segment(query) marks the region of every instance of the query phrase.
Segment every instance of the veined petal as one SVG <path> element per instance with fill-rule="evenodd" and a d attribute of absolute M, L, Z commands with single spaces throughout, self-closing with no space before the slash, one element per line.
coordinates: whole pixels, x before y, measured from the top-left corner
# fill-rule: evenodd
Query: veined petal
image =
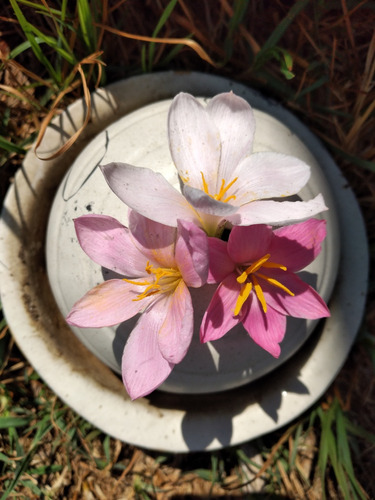
<path fill-rule="evenodd" d="M 75 303 L 66 320 L 70 325 L 87 328 L 97 328 L 116 325 L 134 316 L 147 306 L 155 298 L 151 296 L 139 301 L 133 300 L 143 291 L 144 287 L 128 283 L 120 279 L 112 279 L 104 282 L 91 289 L 79 300 Z M 143 278 L 133 281 L 142 282 Z"/>
<path fill-rule="evenodd" d="M 171 363 L 177 364 L 184 358 L 190 345 L 193 333 L 194 326 L 193 317 L 194 317 L 191 297 L 188 289 L 182 279 L 174 292 L 168 299 L 168 307 L 166 313 L 165 319 L 159 331 L 158 340 L 160 351 L 165 359 Z"/>
<path fill-rule="evenodd" d="M 271 243 L 269 251 L 271 255 L 270 260 L 275 262 L 282 263 L 287 267 L 289 271 L 294 272 L 303 269 L 313 261 L 319 254 L 321 250 L 321 244 L 326 235 L 326 220 L 310 219 L 300 223 L 287 226 L 276 229 L 273 234 L 274 236 Z"/>
<path fill-rule="evenodd" d="M 229 274 L 233 272 L 235 268 L 235 264 L 228 254 L 227 249 L 228 243 L 218 238 L 214 237 L 208 238 L 209 254 L 209 268 L 207 281 L 209 284 L 218 283 L 224 280 Z"/>
<path fill-rule="evenodd" d="M 251 296 L 251 303 L 247 314 L 244 316 L 242 321 L 243 325 L 253 340 L 257 344 L 276 358 L 278 358 L 281 350 L 279 344 L 283 340 L 286 329 L 286 317 L 268 306 L 267 313 L 264 313 L 261 305 L 254 294 Z"/>
<path fill-rule="evenodd" d="M 143 313 L 132 332 L 125 346 L 122 359 L 122 376 L 125 387 L 128 393 L 133 400 L 144 396 L 155 390 L 158 386 L 164 382 L 173 369 L 174 364 L 167 361 L 161 354 L 158 342 L 158 334 L 165 317 L 165 310 L 163 307 L 158 313 L 158 301 L 155 304 Z"/>
<path fill-rule="evenodd" d="M 242 315 L 234 316 L 234 310 L 240 290 L 240 286 L 236 280 L 236 274 L 232 273 L 220 284 L 215 292 L 207 309 L 203 317 L 200 332 L 200 336 L 201 342 L 213 341 L 219 339 L 240 322 Z M 246 311 L 247 305 L 246 302 L 242 309 L 241 313 Z"/>
<path fill-rule="evenodd" d="M 139 250 L 135 247 L 131 236 L 128 229 L 115 219 L 111 217 L 103 215 L 88 214 L 80 217 L 74 220 L 75 228 L 80 245 L 87 255 L 95 262 L 101 266 L 105 267 L 125 276 L 142 276 L 147 274 L 145 270 L 146 263 L 146 259 Z"/>
<path fill-rule="evenodd" d="M 257 260 L 269 252 L 269 248 L 272 238 L 272 230 L 269 226 L 261 224 L 263 225 L 241 226 L 235 226 L 231 231 L 228 242 L 228 253 L 235 263 L 248 263 Z"/>
<path fill-rule="evenodd" d="M 184 221 L 178 221 L 177 238 L 176 243 L 175 256 L 178 267 L 187 286 L 195 287 L 199 287 L 206 283 L 207 280 L 209 259 L 208 250 L 208 243 L 207 236 L 203 230 L 192 223 Z"/>
<path fill-rule="evenodd" d="M 184 185 L 182 189 L 183 194 L 188 202 L 197 210 L 207 214 L 220 216 L 227 217 L 228 215 L 236 213 L 238 207 L 233 206 L 228 203 L 225 203 L 214 199 L 208 195 L 204 191 L 195 188 L 188 185 Z"/>
<path fill-rule="evenodd" d="M 311 319 L 317 319 L 330 316 L 329 309 L 323 300 L 315 290 L 293 273 L 283 272 L 272 272 L 272 277 L 279 281 L 296 295 L 291 296 L 279 289 L 262 282 L 263 291 L 267 302 L 272 308 L 283 314 L 298 318 Z"/>
<path fill-rule="evenodd" d="M 214 123 L 211 119 L 205 108 L 191 95 L 184 93 L 180 93 L 175 97 L 169 110 L 168 123 L 169 145 L 172 158 L 182 180 L 191 186 L 200 189 L 202 188 L 202 179 L 201 172 L 203 172 L 208 185 L 212 188 L 216 187 L 216 177 L 220 159 L 221 148 L 220 143 L 220 135 Z"/>
<path fill-rule="evenodd" d="M 238 181 L 234 185 L 229 194 L 234 194 L 236 198 L 233 204 L 240 205 L 259 199 L 289 196 L 298 193 L 307 182 L 310 176 L 310 168 L 307 164 L 295 157 L 273 152 L 262 152 L 255 153 L 243 160 L 238 166 L 233 176 L 238 177 Z"/>
<path fill-rule="evenodd" d="M 111 163 L 100 167 L 107 182 L 114 193 L 128 206 L 142 215 L 150 219 L 173 227 L 177 227 L 177 219 L 183 219 L 197 222 L 196 215 L 182 194 L 177 191 L 161 174 L 144 167 L 136 167 L 131 165 L 120 163 Z"/>
<path fill-rule="evenodd" d="M 176 228 L 159 223 L 147 218 L 132 210 L 129 210 L 129 228 L 133 243 L 150 262 L 157 265 L 157 267 L 176 268 L 176 263 L 174 256 L 175 248 Z"/>
<path fill-rule="evenodd" d="M 311 217 L 327 209 L 322 195 L 318 194 L 314 199 L 306 201 L 297 201 L 293 202 L 283 201 L 281 202 L 269 200 L 262 200 L 249 203 L 238 208 L 236 214 L 226 216 L 226 219 L 234 225 L 239 225 L 243 226 L 255 224 L 262 224 L 279 225 L 292 222 Z"/>
<path fill-rule="evenodd" d="M 226 179 L 228 183 L 232 178 L 232 175 L 237 166 L 243 158 L 251 153 L 255 129 L 255 120 L 252 108 L 247 101 L 231 92 L 218 94 L 210 101 L 206 108 L 209 115 L 215 124 L 220 133 L 221 145 L 221 152 L 220 163 L 217 175 L 217 183 L 215 193 L 219 192 L 221 180 Z"/>

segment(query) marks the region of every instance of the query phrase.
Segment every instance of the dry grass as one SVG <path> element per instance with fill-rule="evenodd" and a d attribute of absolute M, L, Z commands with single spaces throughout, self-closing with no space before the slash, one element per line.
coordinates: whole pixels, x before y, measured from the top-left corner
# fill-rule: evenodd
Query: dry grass
<path fill-rule="evenodd" d="M 151 53 L 147 43 L 140 41 L 140 37 L 150 37 L 168 4 L 165 0 L 102 1 L 103 8 L 96 18 L 96 43 L 90 50 L 78 33 L 68 32 L 67 40 L 75 56 L 75 64 L 60 61 L 62 84 L 54 82 L 44 65 L 27 50 L 10 60 L 8 53 L 26 39 L 10 5 L 2 5 L 0 15 L 0 48 L 3 65 L 0 70 L 0 135 L 12 144 L 0 159 L 0 182 L 2 198 L 12 176 L 21 163 L 23 150 L 29 147 L 37 132 L 55 111 L 83 94 L 85 88 L 93 89 L 98 79 L 107 83 L 145 70 L 166 69 L 183 69 L 203 71 L 223 75 L 260 89 L 294 111 L 326 144 L 355 191 L 364 215 L 368 232 L 371 257 L 374 258 L 375 212 L 375 145 L 373 141 L 375 124 L 375 6 L 371 1 L 293 2 L 278 0 L 271 2 L 220 0 L 179 0 L 158 34 L 162 39 L 185 39 L 192 34 L 193 45 L 188 41 L 172 59 L 168 57 L 175 45 L 157 43 Z M 3 462 L 0 484 L 11 477 L 20 461 L 26 466 L 12 498 L 39 498 L 41 490 L 45 498 L 77 499 L 166 498 L 237 498 L 267 486 L 268 491 L 289 498 L 322 498 L 322 488 L 317 471 L 319 432 L 315 426 L 296 437 L 295 429 L 285 429 L 253 445 L 209 455 L 163 456 L 137 449 L 104 436 L 65 407 L 42 383 L 15 347 L 4 327 L 0 341 L 1 367 L 0 408 L 3 415 L 20 415 L 28 422 L 0 436 L 0 458 Z M 367 311 L 361 336 L 339 376 L 322 401 L 322 409 L 328 408 L 337 397 L 353 423 L 372 432 L 375 413 L 375 319 L 374 275 L 372 270 Z M 372 471 L 375 460 L 374 444 L 365 439 L 358 439 L 354 465 L 356 476 L 370 497 L 375 497 L 375 482 Z M 51 17 L 42 15 L 30 7 L 22 7 L 25 17 L 47 35 L 56 36 L 56 27 Z M 329 498 L 340 498 L 337 482 L 329 468 L 325 485 Z M 296 466 L 286 471 L 283 453 L 294 449 L 297 442 Z M 286 80 L 284 50 L 292 58 L 294 78 Z M 54 64 L 59 63 L 56 54 L 48 45 L 44 49 L 47 58 Z M 74 26 L 78 25 L 77 13 L 72 10 L 67 19 Z M 57 7 L 59 3 L 40 1 L 41 6 Z M 305 7 L 291 16 L 296 6 Z M 257 464 L 246 460 L 254 456 Z"/>

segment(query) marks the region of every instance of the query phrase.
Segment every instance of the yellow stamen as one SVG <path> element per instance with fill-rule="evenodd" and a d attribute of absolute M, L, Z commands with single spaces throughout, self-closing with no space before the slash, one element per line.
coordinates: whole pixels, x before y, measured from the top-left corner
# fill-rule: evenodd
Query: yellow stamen
<path fill-rule="evenodd" d="M 270 254 L 266 254 L 266 255 L 256 261 L 252 264 L 238 277 L 237 278 L 237 282 L 239 283 L 243 283 L 247 280 L 248 275 L 255 272 L 263 266 L 264 266 L 267 261 L 270 257 Z"/>
<path fill-rule="evenodd" d="M 228 199 L 227 197 L 226 200 L 222 200 L 222 199 L 225 194 L 236 181 L 237 181 L 238 177 L 237 177 L 231 181 L 226 187 L 225 184 L 225 179 L 222 179 L 222 182 L 219 193 L 214 196 L 214 199 L 225 202 Z M 232 196 L 228 198 L 233 198 L 235 199 L 235 197 L 233 194 Z"/>
<path fill-rule="evenodd" d="M 287 267 L 281 264 L 269 262 L 270 254 L 266 254 L 246 268 L 237 278 L 237 282 L 242 285 L 236 304 L 234 314 L 237 315 L 239 314 L 243 305 L 249 296 L 249 295 L 253 288 L 265 314 L 267 311 L 267 305 L 261 285 L 259 284 L 258 277 L 264 280 L 269 284 L 281 289 L 291 296 L 295 296 L 295 294 L 284 285 L 277 280 L 258 271 L 262 268 L 278 269 L 286 271 Z"/>
<path fill-rule="evenodd" d="M 201 170 L 201 174 L 203 186 L 203 191 L 212 198 L 218 201 L 221 201 L 225 203 L 232 199 L 236 199 L 236 195 L 231 195 L 225 198 L 224 197 L 224 196 L 233 184 L 237 181 L 238 177 L 232 180 L 229 184 L 225 186 L 225 179 L 222 179 L 220 189 L 218 193 L 212 196 L 209 192 L 207 181 L 206 181 L 203 173 Z"/>
<path fill-rule="evenodd" d="M 165 293 L 173 292 L 176 288 L 181 279 L 181 274 L 178 269 L 168 268 L 154 268 L 153 265 L 147 262 L 145 269 L 148 274 L 152 274 L 155 276 L 154 281 L 136 281 L 123 278 L 125 281 L 131 284 L 142 286 L 146 286 L 146 289 L 137 296 L 133 301 L 138 301 L 160 292 Z"/>
<path fill-rule="evenodd" d="M 203 172 L 201 170 L 200 174 L 201 172 L 202 181 L 203 185 L 203 189 L 205 193 L 209 195 L 208 186 L 208 185 L 205 179 Z"/>
<path fill-rule="evenodd" d="M 267 306 L 263 292 L 261 287 L 256 277 L 254 276 L 252 276 L 252 280 L 254 285 L 254 290 L 257 296 L 257 297 L 261 304 L 264 312 L 265 314 L 267 311 Z"/>
<path fill-rule="evenodd" d="M 287 267 L 283 265 L 277 263 L 269 262 L 265 262 L 262 267 L 269 268 L 277 268 L 281 270 L 286 271 L 287 269 Z"/>
<path fill-rule="evenodd" d="M 238 297 L 237 300 L 235 308 L 234 313 L 235 316 L 239 314 L 242 307 L 245 302 L 249 296 L 250 293 L 252 289 L 253 284 L 251 282 L 247 282 L 246 284 L 242 286 Z"/>
<path fill-rule="evenodd" d="M 273 278 L 267 276 L 262 274 L 263 273 L 258 273 L 257 276 L 265 280 L 272 285 L 273 285 L 281 289 L 287 293 L 292 296 L 294 296 L 296 295 L 285 286 L 281 283 Z"/>

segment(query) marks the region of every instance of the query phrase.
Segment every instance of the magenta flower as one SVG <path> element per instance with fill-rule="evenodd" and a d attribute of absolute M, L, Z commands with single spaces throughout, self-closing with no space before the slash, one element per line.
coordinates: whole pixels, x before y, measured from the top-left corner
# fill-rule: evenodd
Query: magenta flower
<path fill-rule="evenodd" d="M 190 344 L 193 332 L 193 310 L 189 287 L 200 287 L 206 282 L 208 270 L 208 246 L 206 234 L 192 223 L 178 221 L 177 229 L 157 223 L 131 211 L 129 215 L 129 229 L 112 217 L 101 215 L 86 215 L 74 220 L 79 243 L 88 256 L 99 265 L 112 270 L 125 277 L 103 282 L 92 289 L 74 305 L 66 320 L 72 326 L 96 328 L 118 324 L 140 313 L 142 313 L 125 346 L 122 361 L 122 374 L 125 387 L 132 399 L 149 394 L 167 378 L 174 366 L 184 358 Z"/>
<path fill-rule="evenodd" d="M 220 338 L 241 321 L 251 337 L 256 343 L 275 357 L 280 355 L 279 343 L 283 340 L 286 329 L 286 316 L 309 319 L 315 319 L 330 316 L 328 308 L 316 291 L 303 281 L 294 273 L 301 270 L 314 260 L 321 250 L 321 244 L 326 234 L 325 221 L 311 219 L 304 222 L 280 228 L 273 231 L 268 225 L 255 225 L 247 227 L 233 227 L 227 242 L 214 238 L 209 238 L 210 265 L 208 283 L 221 282 L 214 295 L 203 318 L 200 333 L 202 342 L 212 341 Z"/>
<path fill-rule="evenodd" d="M 220 235 L 226 221 L 231 225 L 272 224 L 281 224 L 310 217 L 326 209 L 322 195 L 306 202 L 276 201 L 270 199 L 289 196 L 298 193 L 310 177 L 310 167 L 297 158 L 274 152 L 252 153 L 255 125 L 252 108 L 245 100 L 230 92 L 217 95 L 205 107 L 189 94 L 181 93 L 174 98 L 169 112 L 168 123 L 169 145 L 172 158 L 180 177 L 182 194 L 176 190 L 162 175 L 151 170 L 122 163 L 111 163 L 101 167 L 109 186 L 125 204 L 147 217 L 167 225 L 176 226 L 178 219 L 191 221 L 201 227 L 211 236 Z"/>

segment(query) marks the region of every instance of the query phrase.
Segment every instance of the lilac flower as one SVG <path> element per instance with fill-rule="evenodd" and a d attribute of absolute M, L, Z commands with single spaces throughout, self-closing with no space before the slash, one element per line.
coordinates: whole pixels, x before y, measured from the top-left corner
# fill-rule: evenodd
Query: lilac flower
<path fill-rule="evenodd" d="M 193 332 L 193 310 L 189 287 L 200 287 L 206 282 L 208 269 L 208 250 L 206 233 L 190 222 L 177 221 L 177 229 L 157 223 L 131 211 L 129 215 L 129 229 L 112 217 L 101 215 L 86 215 L 75 220 L 75 227 L 80 245 L 89 257 L 98 264 L 124 276 L 124 278 L 105 281 L 92 289 L 74 305 L 67 318 L 69 324 L 80 327 L 99 327 L 115 325 L 142 313 L 125 346 L 122 361 L 122 373 L 125 386 L 132 399 L 149 394 L 167 378 L 174 366 L 184 358 L 190 344 Z"/>
<path fill-rule="evenodd" d="M 286 316 L 310 319 L 315 319 L 330 316 L 328 308 L 316 291 L 303 281 L 294 273 L 302 269 L 314 260 L 321 250 L 321 244 L 326 234 L 325 221 L 311 219 L 304 222 L 280 228 L 273 231 L 268 225 L 255 225 L 247 227 L 233 227 L 227 243 L 217 238 L 209 238 L 210 265 L 208 283 L 221 282 L 214 295 L 203 318 L 200 333 L 202 342 L 212 341 L 220 338 L 236 325 L 241 322 L 253 340 L 276 358 L 280 355 L 279 343 L 283 340 L 286 329 Z"/>

